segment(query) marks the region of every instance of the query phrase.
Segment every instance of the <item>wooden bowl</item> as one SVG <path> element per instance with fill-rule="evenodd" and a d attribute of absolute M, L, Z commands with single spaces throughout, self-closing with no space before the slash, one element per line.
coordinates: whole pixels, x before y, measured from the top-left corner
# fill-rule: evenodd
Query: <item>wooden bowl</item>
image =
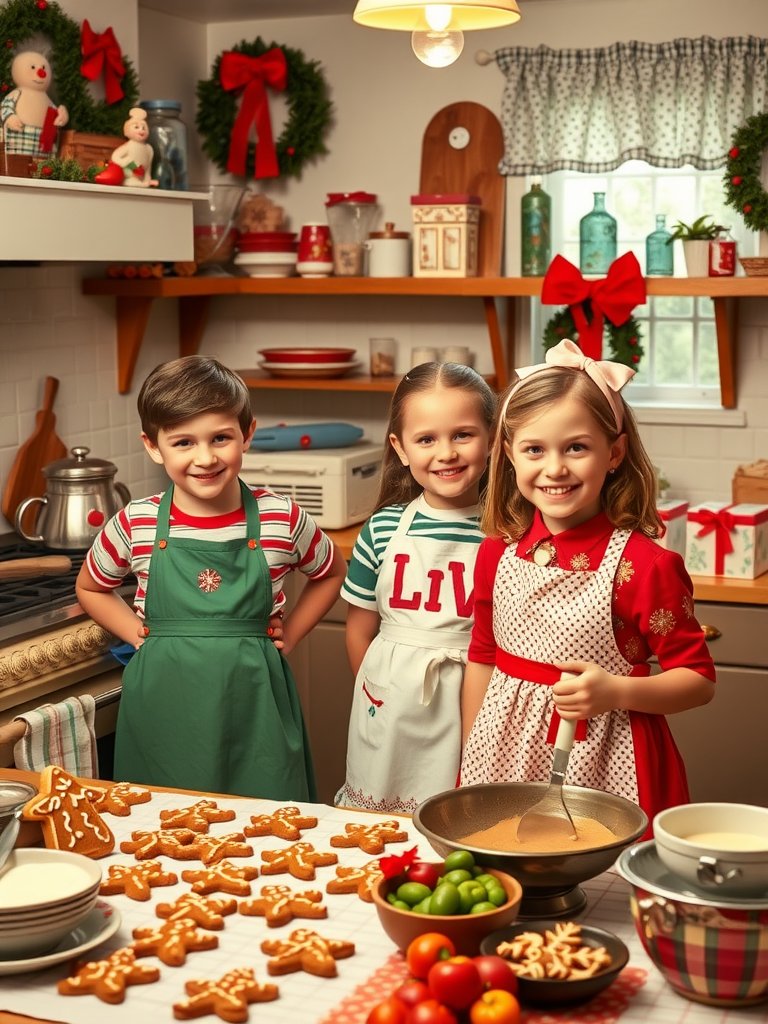
<path fill-rule="evenodd" d="M 490 933 L 512 923 L 516 918 L 522 895 L 522 887 L 513 877 L 495 869 L 484 869 L 499 880 L 507 894 L 508 900 L 504 905 L 486 913 L 447 915 L 433 915 L 401 910 L 392 906 L 387 900 L 387 895 L 395 890 L 404 880 L 403 876 L 380 880 L 372 890 L 373 900 L 384 931 L 403 953 L 413 939 L 427 932 L 438 932 L 453 940 L 457 954 L 473 956 L 478 954 L 482 940 Z M 435 867 L 442 868 L 442 863 L 437 863 Z"/>

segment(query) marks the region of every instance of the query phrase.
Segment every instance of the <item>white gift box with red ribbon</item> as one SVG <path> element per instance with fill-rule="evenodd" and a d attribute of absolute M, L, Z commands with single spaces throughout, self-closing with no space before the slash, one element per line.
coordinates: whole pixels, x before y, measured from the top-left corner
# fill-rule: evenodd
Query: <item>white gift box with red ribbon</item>
<path fill-rule="evenodd" d="M 747 503 L 733 505 L 723 502 L 705 502 L 688 509 L 685 562 L 689 573 L 700 575 L 720 575 L 733 578 L 753 579 L 768 571 L 768 505 Z"/>
<path fill-rule="evenodd" d="M 665 532 L 663 537 L 656 538 L 657 543 L 666 549 L 675 551 L 684 559 L 686 554 L 687 517 L 689 506 L 688 501 L 677 499 L 662 499 L 657 502 L 657 510 L 665 526 Z"/>

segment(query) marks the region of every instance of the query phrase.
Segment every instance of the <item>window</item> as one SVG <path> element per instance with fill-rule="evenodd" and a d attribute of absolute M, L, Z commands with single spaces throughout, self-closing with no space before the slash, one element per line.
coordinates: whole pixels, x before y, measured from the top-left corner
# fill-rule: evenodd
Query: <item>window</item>
<path fill-rule="evenodd" d="M 609 174 L 594 175 L 562 170 L 547 176 L 542 185 L 552 198 L 552 253 L 560 253 L 577 266 L 579 262 L 579 220 L 593 208 L 593 192 L 600 191 L 606 193 L 606 208 L 617 219 L 618 253 L 633 251 L 644 270 L 645 264 L 645 237 L 655 229 L 655 214 L 666 214 L 668 228 L 679 220 L 689 224 L 703 213 L 712 215 L 716 223 L 729 225 L 740 255 L 756 254 L 756 235 L 746 229 L 737 213 L 725 204 L 722 183 L 723 171 L 699 171 L 689 166 L 678 169 L 654 168 L 641 161 L 628 161 Z M 633 404 L 718 407 L 720 403 L 718 362 L 712 300 L 706 298 L 653 296 L 633 313 L 641 324 L 645 355 L 631 384 Z M 533 337 L 540 340 L 545 325 L 557 308 L 534 302 Z M 685 277 L 682 247 L 677 241 L 674 245 L 675 276 Z M 534 343 L 534 361 L 541 361 L 541 349 Z"/>

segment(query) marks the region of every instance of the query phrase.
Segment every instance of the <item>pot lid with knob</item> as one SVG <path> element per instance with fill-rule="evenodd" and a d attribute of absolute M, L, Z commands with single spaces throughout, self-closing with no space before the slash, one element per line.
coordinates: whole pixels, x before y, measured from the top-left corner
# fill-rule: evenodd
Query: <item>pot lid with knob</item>
<path fill-rule="evenodd" d="M 97 458 L 89 458 L 90 448 L 83 446 L 78 446 L 71 449 L 71 457 L 57 460 L 43 467 L 42 471 L 46 479 L 66 481 L 95 481 L 113 477 L 117 471 L 117 466 L 108 460 Z"/>

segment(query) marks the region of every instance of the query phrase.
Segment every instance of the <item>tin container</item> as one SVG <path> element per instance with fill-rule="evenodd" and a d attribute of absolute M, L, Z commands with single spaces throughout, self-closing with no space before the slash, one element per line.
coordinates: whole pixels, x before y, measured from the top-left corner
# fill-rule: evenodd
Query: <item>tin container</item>
<path fill-rule="evenodd" d="M 710 241 L 709 249 L 708 277 L 734 276 L 736 259 L 736 244 L 726 229 L 720 232 L 717 238 Z"/>

